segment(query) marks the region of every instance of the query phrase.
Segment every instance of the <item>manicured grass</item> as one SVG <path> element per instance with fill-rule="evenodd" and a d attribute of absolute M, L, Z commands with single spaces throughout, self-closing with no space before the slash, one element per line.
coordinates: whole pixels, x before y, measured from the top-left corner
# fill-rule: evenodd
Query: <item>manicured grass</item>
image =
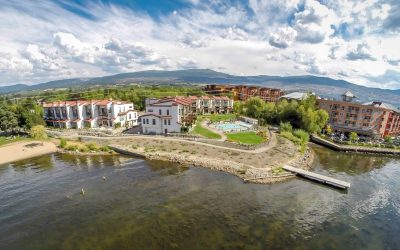
<path fill-rule="evenodd" d="M 19 137 L 15 137 L 17 138 L 13 139 L 10 137 L 0 137 L 0 146 L 2 146 L 10 143 L 22 141 L 27 141 L 32 140 L 31 138 Z"/>
<path fill-rule="evenodd" d="M 236 118 L 236 115 L 234 114 L 213 114 L 211 115 L 203 115 L 198 117 L 198 120 L 202 121 L 200 120 L 208 119 L 212 122 L 216 122 L 221 121 L 231 120 Z"/>
<path fill-rule="evenodd" d="M 240 132 L 238 133 L 226 133 L 226 134 L 228 141 L 232 141 L 241 143 L 246 144 L 250 144 L 254 145 L 262 143 L 265 139 L 258 135 L 254 132 Z"/>
<path fill-rule="evenodd" d="M 212 131 L 208 129 L 201 126 L 201 119 L 199 120 L 198 120 L 195 127 L 193 131 L 196 134 L 198 134 L 210 139 L 219 139 L 222 137 L 219 134 L 215 133 Z"/>

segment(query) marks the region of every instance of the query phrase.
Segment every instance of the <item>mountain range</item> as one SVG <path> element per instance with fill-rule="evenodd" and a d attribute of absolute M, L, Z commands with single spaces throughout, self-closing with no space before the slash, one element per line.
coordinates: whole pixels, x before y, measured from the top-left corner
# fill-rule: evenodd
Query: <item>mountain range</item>
<path fill-rule="evenodd" d="M 266 75 L 248 76 L 239 76 L 227 74 L 207 69 L 186 69 L 188 70 L 164 71 L 152 70 L 118 74 L 102 77 L 65 79 L 30 85 L 20 84 L 8 86 L 0 87 L 0 94 L 12 93 L 24 91 L 43 90 L 47 89 L 88 87 L 101 85 L 106 86 L 121 84 L 121 85 L 134 83 L 149 84 L 216 84 L 239 84 L 256 85 L 275 88 L 281 88 L 288 92 L 299 91 L 311 91 L 322 97 L 329 98 L 337 98 L 346 91 L 349 90 L 358 97 L 358 101 L 364 102 L 371 101 L 384 101 L 400 107 L 400 89 L 394 90 L 375 88 L 371 88 L 355 84 L 342 80 L 336 80 L 331 78 L 308 75 L 300 76 L 270 76 Z"/>

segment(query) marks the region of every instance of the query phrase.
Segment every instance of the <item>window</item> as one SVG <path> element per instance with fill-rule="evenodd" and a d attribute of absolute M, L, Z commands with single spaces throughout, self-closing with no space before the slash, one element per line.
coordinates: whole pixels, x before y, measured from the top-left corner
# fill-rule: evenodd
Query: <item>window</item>
<path fill-rule="evenodd" d="M 131 119 L 132 118 L 130 113 L 129 115 L 129 119 Z"/>
<path fill-rule="evenodd" d="M 168 120 L 168 125 L 171 125 L 171 122 L 170 124 L 171 120 Z"/>
<path fill-rule="evenodd" d="M 148 109 L 148 112 L 152 113 L 153 111 L 153 109 Z"/>
<path fill-rule="evenodd" d="M 163 110 L 159 109 L 159 115 L 162 115 L 162 111 Z"/>
<path fill-rule="evenodd" d="M 167 115 L 169 115 L 169 109 L 167 109 Z"/>
<path fill-rule="evenodd" d="M 164 125 L 167 125 L 167 120 L 164 120 Z"/>
<path fill-rule="evenodd" d="M 152 119 L 152 124 L 155 125 L 156 125 L 156 120 L 154 119 Z"/>

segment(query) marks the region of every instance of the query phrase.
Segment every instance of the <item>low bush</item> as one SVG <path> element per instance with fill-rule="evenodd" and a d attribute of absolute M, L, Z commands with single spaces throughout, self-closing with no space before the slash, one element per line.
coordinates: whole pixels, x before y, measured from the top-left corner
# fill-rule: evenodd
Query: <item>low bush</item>
<path fill-rule="evenodd" d="M 91 151 L 98 151 L 99 149 L 98 145 L 94 143 L 90 143 L 86 144 L 86 147 Z"/>
<path fill-rule="evenodd" d="M 61 148 L 65 148 L 67 145 L 67 140 L 65 138 L 61 138 L 60 141 L 59 147 Z"/>
<path fill-rule="evenodd" d="M 43 140 L 47 139 L 47 135 L 45 129 L 43 125 L 36 125 L 30 129 L 30 136 L 35 139 L 38 140 Z"/>
<path fill-rule="evenodd" d="M 100 151 L 107 152 L 111 151 L 109 147 L 107 146 L 101 146 L 100 149 Z"/>
<path fill-rule="evenodd" d="M 309 134 L 305 131 L 300 129 L 297 129 L 293 131 L 293 135 L 302 140 L 303 143 L 308 143 L 310 138 Z"/>
<path fill-rule="evenodd" d="M 89 148 L 85 145 L 81 145 L 81 147 L 80 145 L 78 149 L 79 151 L 84 153 L 89 152 Z"/>
<path fill-rule="evenodd" d="M 280 135 L 283 137 L 293 142 L 298 145 L 302 144 L 301 143 L 301 139 L 295 136 L 290 132 L 286 131 L 282 131 L 281 130 Z"/>
<path fill-rule="evenodd" d="M 69 144 L 71 145 L 67 145 L 65 149 L 69 151 L 74 151 L 78 150 L 78 146 L 74 144 Z"/>
<path fill-rule="evenodd" d="M 280 131 L 283 132 L 292 132 L 293 128 L 291 124 L 288 122 L 281 122 L 280 125 Z"/>

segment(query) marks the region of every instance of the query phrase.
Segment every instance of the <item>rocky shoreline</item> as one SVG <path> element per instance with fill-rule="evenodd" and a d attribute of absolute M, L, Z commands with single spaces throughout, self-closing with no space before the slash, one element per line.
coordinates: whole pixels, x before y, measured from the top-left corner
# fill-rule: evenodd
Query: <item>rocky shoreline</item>
<path fill-rule="evenodd" d="M 276 168 L 267 167 L 263 168 L 254 167 L 254 166 L 233 161 L 214 158 L 210 158 L 206 156 L 201 156 L 193 154 L 185 154 L 183 153 L 179 154 L 155 150 L 156 151 L 144 151 L 136 149 L 136 150 L 126 147 L 122 147 L 123 150 L 141 155 L 150 160 L 164 160 L 187 165 L 197 166 L 219 171 L 223 171 L 239 177 L 246 182 L 267 184 L 272 183 L 280 182 L 294 177 L 295 175 L 286 171 L 281 168 L 283 166 L 276 166 Z M 304 154 L 297 154 L 295 158 L 287 162 L 287 164 L 304 169 L 310 169 L 314 159 L 314 152 L 308 147 Z"/>

